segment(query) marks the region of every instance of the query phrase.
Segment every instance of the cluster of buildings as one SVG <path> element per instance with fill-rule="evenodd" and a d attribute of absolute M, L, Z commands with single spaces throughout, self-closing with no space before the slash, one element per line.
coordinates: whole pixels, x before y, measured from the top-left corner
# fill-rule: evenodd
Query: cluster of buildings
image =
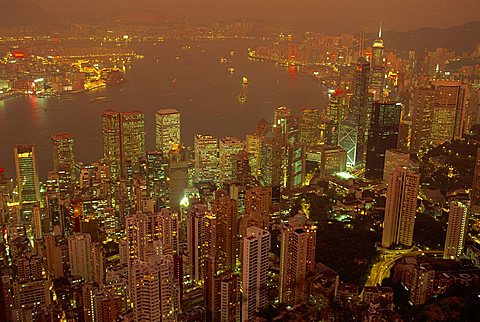
<path fill-rule="evenodd" d="M 336 303 L 346 307 L 355 307 L 359 301 L 369 306 L 363 313 L 370 321 L 392 313 L 393 290 L 376 285 L 366 287 L 359 298 L 359 286 L 340 283 L 338 274 L 315 260 L 317 227 L 306 211 L 291 215 L 281 207 L 289 193 L 314 189 L 316 183 L 327 181 L 336 189 L 351 192 L 364 188 L 386 196 L 381 248 L 412 247 L 420 184 L 418 157 L 436 145 L 463 137 L 478 120 L 478 92 L 469 84 L 458 81 L 433 80 L 428 74 L 419 73 L 414 86 L 403 89 L 393 83 L 380 34 L 373 44 L 371 56 L 357 58 L 348 85 L 333 92 L 325 114 L 314 108 L 305 109 L 297 117 L 288 107 L 277 107 L 271 123 L 260 119 L 254 132 L 244 139 L 197 134 L 192 148 L 182 145 L 180 113 L 174 109 L 159 109 L 155 115 L 155 151 L 146 151 L 144 114 L 139 111 L 102 113 L 103 157 L 99 162 L 83 163 L 75 159 L 73 136 L 69 133 L 52 134 L 53 169 L 41 184 L 35 145 L 17 145 L 14 150 L 17 180 L 10 179 L 0 170 L 0 222 L 3 232 L 0 239 L 0 315 L 7 321 L 81 320 L 92 321 L 261 321 L 263 309 L 283 303 L 287 311 L 280 313 L 287 316 L 307 303 L 326 309 Z M 425 257 L 403 257 L 394 270 L 394 278 L 409 288 L 412 305 L 418 305 L 458 284 L 467 285 L 477 284 L 478 268 L 461 265 L 458 259 L 463 256 L 471 205 L 480 205 L 480 157 L 477 157 L 471 199 L 452 198 L 449 209 L 449 223 L 442 260 Z M 327 309 L 321 311 L 321 320 L 335 319 L 337 313 Z M 478 261 L 478 254 L 471 250 L 469 257 Z M 279 246 L 279 257 L 272 250 L 274 244 Z M 354 42 L 349 36 L 344 42 Z"/>

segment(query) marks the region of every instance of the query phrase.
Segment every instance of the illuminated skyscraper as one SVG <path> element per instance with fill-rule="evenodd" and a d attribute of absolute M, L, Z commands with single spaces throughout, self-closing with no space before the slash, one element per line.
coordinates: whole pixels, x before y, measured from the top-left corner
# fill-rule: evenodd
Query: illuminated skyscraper
<path fill-rule="evenodd" d="M 73 180 L 75 179 L 75 170 L 74 145 L 74 141 L 72 133 L 56 133 L 51 136 L 53 149 L 53 157 L 54 171 L 59 172 L 57 171 L 63 170 L 68 172 L 69 177 Z"/>
<path fill-rule="evenodd" d="M 175 109 L 159 109 L 156 113 L 155 117 L 156 119 L 156 149 L 161 152 L 164 157 L 168 157 L 168 153 L 174 144 L 181 144 L 180 133 L 180 113 Z"/>
<path fill-rule="evenodd" d="M 15 145 L 14 151 L 16 170 L 19 201 L 21 206 L 28 204 L 35 203 L 40 201 L 40 196 L 39 177 L 36 156 L 36 149 L 35 145 Z"/>
<path fill-rule="evenodd" d="M 411 103 L 412 117 L 412 128 L 411 151 L 415 153 L 423 152 L 432 142 L 432 125 L 434 112 L 435 98 L 435 92 L 433 88 L 418 88 L 413 90 L 413 98 Z"/>
<path fill-rule="evenodd" d="M 197 134 L 194 138 L 195 167 L 195 182 L 211 182 L 215 184 L 218 182 L 219 176 L 219 151 L 218 140 L 212 136 L 208 135 L 203 135 Z"/>
<path fill-rule="evenodd" d="M 306 148 L 314 146 L 318 144 L 320 140 L 320 114 L 318 109 L 308 108 L 310 109 L 303 109 L 300 124 L 300 141 Z"/>
<path fill-rule="evenodd" d="M 389 178 L 386 199 L 385 213 L 382 240 L 382 247 L 388 248 L 393 245 L 400 244 L 408 247 L 412 245 L 417 204 L 417 199 L 419 187 L 420 175 L 404 167 L 398 167 Z"/>
<path fill-rule="evenodd" d="M 475 212 L 478 212 L 478 208 L 480 207 L 480 148 L 477 148 L 475 162 L 474 173 L 471 191 L 470 194 L 471 203 L 472 207 Z"/>
<path fill-rule="evenodd" d="M 68 237 L 68 244 L 71 275 L 74 276 L 78 276 L 82 277 L 86 281 L 92 281 L 91 244 L 91 235 L 84 233 L 76 233 Z"/>
<path fill-rule="evenodd" d="M 153 198 L 156 205 L 161 206 L 169 206 L 168 183 L 167 177 L 168 167 L 168 158 L 164 157 L 161 152 L 157 151 L 148 151 L 146 155 L 146 167 L 147 189 L 147 195 Z"/>
<path fill-rule="evenodd" d="M 382 38 L 382 33 L 381 26 L 378 37 L 374 42 L 372 48 L 371 72 L 370 81 L 370 87 L 374 94 L 374 100 L 383 100 L 383 94 L 385 82 L 385 67 L 383 54 L 384 48 L 384 44 Z"/>
<path fill-rule="evenodd" d="M 169 157 L 169 165 L 168 174 L 169 178 L 168 183 L 168 189 L 170 201 L 169 203 L 170 207 L 173 211 L 177 211 L 179 209 L 179 205 L 184 193 L 184 189 L 188 187 L 188 166 L 189 158 L 187 149 L 183 146 L 179 145 L 174 145 L 170 152 Z"/>
<path fill-rule="evenodd" d="M 265 308 L 268 302 L 267 292 L 268 288 L 267 284 L 269 264 L 270 238 L 270 232 L 256 227 L 248 227 L 246 234 L 243 238 L 242 267 L 242 288 L 243 292 L 242 309 L 242 321 L 249 321 L 253 320 L 257 311 Z"/>
<path fill-rule="evenodd" d="M 126 178 L 129 170 L 138 171 L 139 169 L 140 158 L 144 156 L 145 149 L 144 117 L 143 113 L 137 111 L 133 112 L 123 112 L 107 111 L 102 114 L 103 145 L 104 155 L 104 161 L 109 164 L 111 177 L 115 179 Z"/>
<path fill-rule="evenodd" d="M 367 150 L 366 157 L 365 177 L 371 179 L 378 179 L 383 177 L 383 169 L 385 161 L 385 154 L 387 149 L 393 149 L 397 147 L 398 135 L 401 118 L 401 112 L 402 108 L 401 104 L 395 103 L 389 103 L 373 102 L 372 111 L 370 119 L 370 126 L 368 132 Z"/>
<path fill-rule="evenodd" d="M 450 211 L 444 249 L 444 258 L 449 258 L 458 259 L 462 254 L 464 249 L 466 236 L 468 229 L 468 214 L 469 208 L 467 203 L 460 201 L 451 201 L 450 204 Z"/>
<path fill-rule="evenodd" d="M 467 85 L 460 82 L 442 81 L 434 81 L 433 84 L 435 91 L 435 101 L 432 125 L 432 130 L 431 137 L 435 145 L 436 145 L 455 139 L 462 139 L 464 132 L 465 113 L 466 103 L 466 97 Z"/>
<path fill-rule="evenodd" d="M 347 119 L 340 123 L 338 139 L 338 143 L 347 153 L 348 158 L 346 162 L 350 165 L 355 166 L 362 164 L 365 160 L 367 127 L 367 120 L 370 108 L 369 103 L 369 98 L 368 89 L 370 73 L 370 65 L 365 58 L 360 57 L 357 63 L 357 67 L 355 71 L 353 89 L 353 95 L 350 104 L 350 111 Z"/>
<path fill-rule="evenodd" d="M 304 303 L 307 297 L 306 290 L 307 289 L 306 280 L 307 273 L 311 273 L 315 271 L 316 225 L 304 215 L 300 213 L 288 220 L 288 223 L 284 224 L 281 231 L 280 279 L 279 298 L 281 303 L 292 306 L 298 305 Z"/>
<path fill-rule="evenodd" d="M 230 181 L 235 180 L 235 157 L 239 152 L 244 150 L 245 145 L 243 141 L 235 137 L 225 137 L 220 140 L 219 145 L 220 176 L 219 181 L 223 183 Z"/>

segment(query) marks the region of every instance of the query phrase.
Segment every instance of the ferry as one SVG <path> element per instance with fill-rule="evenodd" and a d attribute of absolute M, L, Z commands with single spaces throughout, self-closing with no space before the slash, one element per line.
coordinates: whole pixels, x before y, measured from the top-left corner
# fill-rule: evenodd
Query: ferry
<path fill-rule="evenodd" d="M 228 70 L 229 73 L 234 73 L 235 72 L 235 68 L 231 67 L 229 67 Z"/>
<path fill-rule="evenodd" d="M 227 61 L 227 59 L 223 57 L 220 57 L 220 63 L 226 63 Z"/>
<path fill-rule="evenodd" d="M 242 81 L 243 85 L 248 85 L 248 79 L 244 76 Z"/>
<path fill-rule="evenodd" d="M 240 103 L 244 103 L 246 100 L 246 96 L 242 93 L 238 96 L 238 100 Z"/>

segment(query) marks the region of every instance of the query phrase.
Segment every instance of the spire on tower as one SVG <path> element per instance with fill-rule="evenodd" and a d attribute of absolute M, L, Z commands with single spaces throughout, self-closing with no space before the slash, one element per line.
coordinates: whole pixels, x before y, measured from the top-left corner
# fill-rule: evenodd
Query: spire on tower
<path fill-rule="evenodd" d="M 382 24 L 380 21 L 380 27 L 378 35 L 380 39 L 381 37 L 382 39 Z"/>

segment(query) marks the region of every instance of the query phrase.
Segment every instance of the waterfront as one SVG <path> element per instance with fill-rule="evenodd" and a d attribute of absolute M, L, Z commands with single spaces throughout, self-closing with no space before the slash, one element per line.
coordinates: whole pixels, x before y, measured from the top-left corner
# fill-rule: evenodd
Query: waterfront
<path fill-rule="evenodd" d="M 326 104 L 325 89 L 306 75 L 296 73 L 294 68 L 281 67 L 268 63 L 248 60 L 247 49 L 260 43 L 254 40 L 226 40 L 190 42 L 183 41 L 131 44 L 132 49 L 146 57 L 134 62 L 132 67 L 126 71 L 127 82 L 97 90 L 60 98 L 54 97 L 39 98 L 31 96 L 14 97 L 0 102 L 0 166 L 6 169 L 8 176 L 14 177 L 13 148 L 15 144 L 33 143 L 37 145 L 39 169 L 42 179 L 52 167 L 50 135 L 56 132 L 71 132 L 75 138 L 75 152 L 77 161 L 90 162 L 100 160 L 102 153 L 101 124 L 101 112 L 109 108 L 122 111 L 139 110 L 145 113 L 146 147 L 152 150 L 154 146 L 154 114 L 157 109 L 171 107 L 178 109 L 182 116 L 182 138 L 185 144 L 191 145 L 194 133 L 211 134 L 219 137 L 230 135 L 244 138 L 245 134 L 253 132 L 257 121 L 262 118 L 272 120 L 274 108 L 281 105 L 289 106 L 295 113 L 306 107 L 324 108 Z M 245 103 L 240 103 L 237 98 L 242 88 L 242 76 L 248 77 Z M 234 66 L 235 72 L 231 74 L 226 70 Z M 226 63 L 220 63 L 220 57 L 226 58 Z M 106 99 L 95 100 L 98 96 Z"/>

